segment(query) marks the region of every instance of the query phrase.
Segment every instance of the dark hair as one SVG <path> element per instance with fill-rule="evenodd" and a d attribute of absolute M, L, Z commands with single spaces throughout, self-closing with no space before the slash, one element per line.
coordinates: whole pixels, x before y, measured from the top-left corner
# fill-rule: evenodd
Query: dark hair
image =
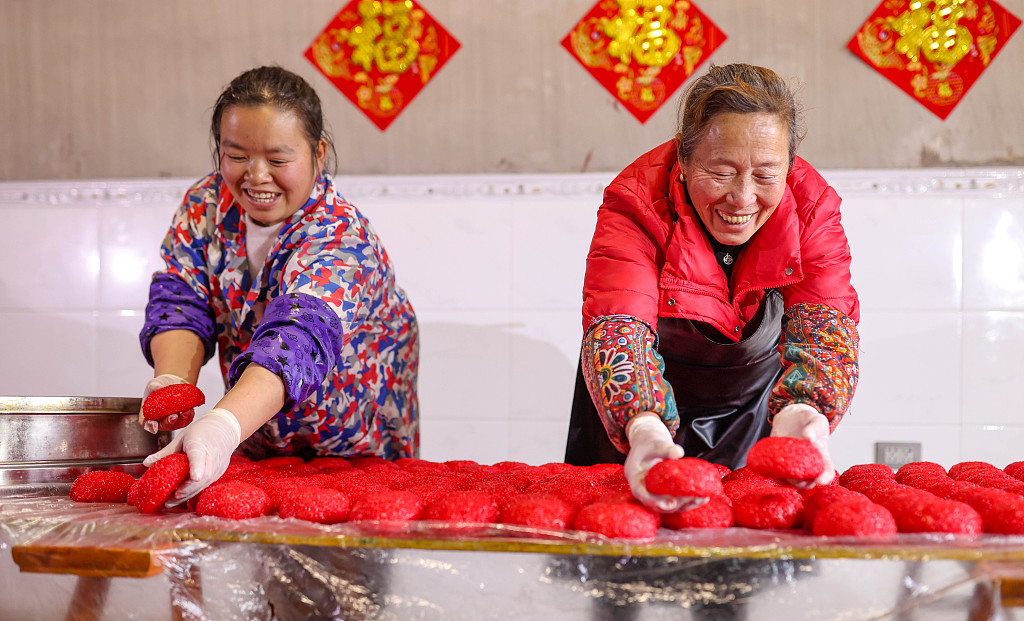
<path fill-rule="evenodd" d="M 213 109 L 211 129 L 215 168 L 220 166 L 220 134 L 222 117 L 225 110 L 233 105 L 254 106 L 268 105 L 294 114 L 301 122 L 310 147 L 315 168 L 317 148 L 321 139 L 327 140 L 328 156 L 325 162 L 325 169 L 333 170 L 333 163 L 336 159 L 336 153 L 332 139 L 325 126 L 320 100 L 315 90 L 300 76 L 277 66 L 263 66 L 246 71 L 231 81 L 219 97 Z M 320 172 L 314 169 L 314 176 Z"/>
<path fill-rule="evenodd" d="M 789 165 L 793 163 L 796 150 L 805 133 L 802 117 L 802 110 L 789 87 L 773 70 L 762 67 L 738 63 L 722 66 L 712 65 L 707 72 L 689 86 L 680 101 L 676 138 L 677 146 L 677 156 L 681 162 L 689 159 L 705 136 L 710 122 L 716 115 L 726 113 L 763 113 L 774 115 L 787 125 L 789 130 Z"/>

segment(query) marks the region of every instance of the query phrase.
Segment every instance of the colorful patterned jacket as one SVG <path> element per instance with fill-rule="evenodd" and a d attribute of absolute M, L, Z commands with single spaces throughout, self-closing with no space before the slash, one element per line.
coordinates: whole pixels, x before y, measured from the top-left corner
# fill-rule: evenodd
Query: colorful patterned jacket
<path fill-rule="evenodd" d="M 365 217 L 336 192 L 331 176 L 323 172 L 306 204 L 284 223 L 260 273 L 252 282 L 248 273 L 244 221 L 241 210 L 217 172 L 197 182 L 186 195 L 160 250 L 167 269 L 154 274 L 140 341 L 148 363 L 153 364 L 149 343 L 156 334 L 171 329 L 192 330 L 205 344 L 205 360 L 211 359 L 216 344 L 225 387 L 233 386 L 246 366 L 253 362 L 281 376 L 288 392 L 283 410 L 242 444 L 242 452 L 256 458 L 273 454 L 380 455 L 390 459 L 418 454 L 418 406 L 416 388 L 418 364 L 418 330 L 415 314 L 403 290 L 396 285 L 391 261 Z"/>
<path fill-rule="evenodd" d="M 850 250 L 840 219 L 840 198 L 819 174 L 802 159 L 796 157 L 782 201 L 774 213 L 743 248 L 733 266 L 732 287 L 719 265 L 694 209 L 687 204 L 674 142 L 668 142 L 641 156 L 614 179 L 605 192 L 588 258 L 583 295 L 583 327 L 585 332 L 582 363 L 589 390 L 614 445 L 625 453 L 629 449 L 623 427 L 637 412 L 658 412 L 674 434 L 679 422 L 671 387 L 662 379 L 663 361 L 655 349 L 658 317 L 686 318 L 712 325 L 727 340 L 739 342 L 745 325 L 755 317 L 768 288 L 782 292 L 785 309 L 780 355 L 784 372 L 770 399 L 770 416 L 790 403 L 808 403 L 827 416 L 833 430 L 849 406 L 858 378 L 858 338 L 859 301 L 850 281 Z"/>

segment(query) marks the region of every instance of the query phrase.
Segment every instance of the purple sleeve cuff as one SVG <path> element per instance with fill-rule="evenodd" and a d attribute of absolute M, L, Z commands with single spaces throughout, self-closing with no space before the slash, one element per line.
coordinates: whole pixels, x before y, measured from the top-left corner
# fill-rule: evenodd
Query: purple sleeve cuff
<path fill-rule="evenodd" d="M 187 283 L 177 276 L 165 272 L 156 274 L 151 282 L 149 299 L 145 311 L 145 322 L 140 335 L 140 342 L 143 353 L 148 363 L 152 366 L 151 340 L 159 333 L 170 330 L 183 329 L 193 331 L 204 343 L 204 363 L 214 355 L 215 350 L 214 319 L 213 310 Z"/>
<path fill-rule="evenodd" d="M 280 376 L 285 382 L 287 394 L 283 412 L 303 401 L 319 387 L 335 367 L 343 342 L 342 321 L 327 303 L 308 294 L 292 293 L 276 297 L 267 306 L 262 320 L 255 332 L 247 350 L 232 362 L 229 372 L 229 385 L 233 386 L 249 363 L 255 363 Z"/>

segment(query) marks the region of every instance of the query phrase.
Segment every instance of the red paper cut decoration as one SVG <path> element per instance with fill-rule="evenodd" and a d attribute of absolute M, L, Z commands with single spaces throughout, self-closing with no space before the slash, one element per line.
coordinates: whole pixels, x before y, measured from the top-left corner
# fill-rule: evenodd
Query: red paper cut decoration
<path fill-rule="evenodd" d="M 646 121 L 727 37 L 693 3 L 685 0 L 599 0 L 560 42 L 587 70 L 602 85 L 642 123 Z"/>
<path fill-rule="evenodd" d="M 884 0 L 849 42 L 847 48 L 943 120 L 948 116 L 1022 22 L 993 0 Z"/>
<path fill-rule="evenodd" d="M 303 54 L 311 62 L 383 132 L 459 48 L 461 44 L 413 0 L 353 0 L 344 6 Z"/>

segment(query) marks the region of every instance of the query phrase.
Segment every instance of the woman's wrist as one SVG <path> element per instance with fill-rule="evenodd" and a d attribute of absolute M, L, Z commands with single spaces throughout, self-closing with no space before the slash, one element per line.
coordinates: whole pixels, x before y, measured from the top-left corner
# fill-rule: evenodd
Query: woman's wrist
<path fill-rule="evenodd" d="M 152 338 L 150 349 L 154 364 L 154 377 L 165 375 L 172 375 L 180 378 L 186 382 L 194 385 L 198 380 L 199 371 L 203 363 L 203 343 L 196 334 L 188 330 L 165 330 Z"/>
<path fill-rule="evenodd" d="M 641 427 L 656 422 L 664 427 L 664 423 L 656 412 L 645 411 L 636 414 L 627 421 L 624 430 L 625 434 L 628 438 L 632 430 L 638 426 Z"/>
<path fill-rule="evenodd" d="M 242 373 L 235 384 L 215 406 L 224 409 L 234 415 L 240 426 L 242 439 L 247 438 L 277 414 L 284 405 L 286 393 L 284 381 L 274 373 L 256 364 L 249 364 Z"/>

